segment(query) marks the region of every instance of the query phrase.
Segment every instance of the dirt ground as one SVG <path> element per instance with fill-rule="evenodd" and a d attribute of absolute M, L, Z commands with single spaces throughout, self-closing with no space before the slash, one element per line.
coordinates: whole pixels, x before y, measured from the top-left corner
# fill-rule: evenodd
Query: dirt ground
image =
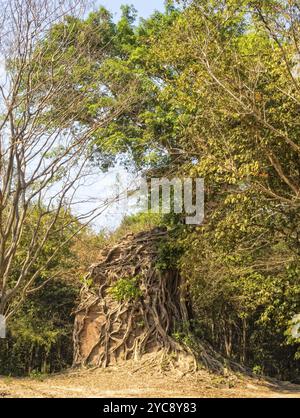
<path fill-rule="evenodd" d="M 0 397 L 5 398 L 117 398 L 146 398 L 151 397 L 164 398 L 169 397 L 174 398 L 178 397 L 215 398 L 256 398 L 260 397 L 271 398 L 300 398 L 300 386 L 291 384 L 287 382 L 268 382 L 239 375 L 224 377 L 213 375 L 204 370 L 193 374 L 183 375 L 176 371 L 168 372 L 147 371 L 137 367 L 135 363 L 128 362 L 125 364 L 98 370 L 71 370 L 63 374 L 32 378 L 22 378 L 0 377 Z"/>

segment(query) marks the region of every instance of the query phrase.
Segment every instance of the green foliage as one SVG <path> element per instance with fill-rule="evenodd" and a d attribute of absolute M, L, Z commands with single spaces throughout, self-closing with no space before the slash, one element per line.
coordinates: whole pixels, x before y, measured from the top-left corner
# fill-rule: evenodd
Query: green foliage
<path fill-rule="evenodd" d="M 120 20 L 115 24 L 110 13 L 103 6 L 96 12 L 91 13 L 86 19 L 68 18 L 53 27 L 36 51 L 38 57 L 43 53 L 33 69 L 33 82 L 38 86 L 36 94 L 40 94 L 41 85 L 47 87 L 49 71 L 55 67 L 54 84 L 59 86 L 61 80 L 66 78 L 65 61 L 69 62 L 68 73 L 68 90 L 60 94 L 59 90 L 44 116 L 48 125 L 61 124 L 61 116 L 75 122 L 74 130 L 81 126 L 94 126 L 104 113 L 114 115 L 109 124 L 102 124 L 93 134 L 94 161 L 106 169 L 121 159 L 123 163 L 132 166 L 133 161 L 139 167 L 152 164 L 161 165 L 166 159 L 165 153 L 156 146 L 164 138 L 168 142 L 173 125 L 173 110 L 157 100 L 160 90 L 158 74 L 155 68 L 155 61 L 151 45 L 163 31 L 171 26 L 178 13 L 175 7 L 168 5 L 165 13 L 155 12 L 151 18 L 141 21 L 140 25 L 136 26 L 136 10 L 129 6 L 123 6 Z M 149 148 L 149 140 L 153 141 L 153 146 Z M 59 49 L 61 54 L 54 54 Z"/>
<path fill-rule="evenodd" d="M 155 214 L 148 212 L 150 213 L 139 213 L 131 215 L 126 216 L 123 220 L 120 226 L 117 230 L 113 235 L 113 239 L 118 239 L 127 234 L 128 233 L 138 233 L 138 232 L 150 230 L 158 226 L 162 225 L 162 218 L 160 214 Z"/>
<path fill-rule="evenodd" d="M 287 331 L 290 327 L 290 321 L 300 309 L 299 287 L 299 258 L 291 254 L 286 242 L 278 242 L 279 237 L 267 228 L 250 231 L 251 221 L 243 241 L 238 227 L 232 230 L 229 237 L 215 238 L 216 232 L 215 226 L 203 228 L 185 237 L 185 253 L 181 260 L 181 272 L 189 284 L 195 312 L 200 325 L 201 335 L 223 354 L 252 367 L 259 366 L 264 372 L 283 378 L 295 377 L 299 371 L 297 359 L 298 347 L 297 341 L 291 339 Z M 270 245 L 275 238 L 276 244 Z M 255 245 L 251 245 L 252 239 Z"/>
<path fill-rule="evenodd" d="M 172 337 L 178 342 L 185 345 L 190 348 L 195 348 L 195 334 L 192 330 L 191 323 L 190 321 L 186 322 L 182 322 L 180 323 L 176 322 L 172 333 Z"/>
<path fill-rule="evenodd" d="M 158 253 L 156 263 L 156 268 L 161 271 L 171 270 L 175 270 L 179 268 L 179 263 L 180 259 L 183 254 L 183 247 L 178 237 L 178 233 L 175 234 L 173 230 L 173 233 L 171 233 L 171 237 L 167 240 L 163 239 L 161 243 L 159 244 L 158 249 Z"/>
<path fill-rule="evenodd" d="M 49 284 L 38 292 L 31 295 L 8 323 L 8 334 L 6 339 L 0 340 L 0 374 L 17 376 L 30 375 L 34 374 L 38 376 L 45 373 L 50 373 L 59 371 L 72 364 L 73 356 L 72 342 L 73 324 L 73 318 L 71 314 L 75 307 L 79 291 L 79 287 L 72 282 L 61 279 L 57 279 Z"/>
<path fill-rule="evenodd" d="M 121 278 L 110 288 L 110 292 L 114 299 L 119 302 L 129 301 L 133 301 L 138 299 L 142 296 L 142 292 L 140 288 L 139 287 L 139 282 L 140 278 L 141 277 L 138 276 L 131 278 Z"/>
<path fill-rule="evenodd" d="M 77 303 L 80 289 L 80 270 L 87 271 L 82 259 L 81 250 L 77 245 L 97 247 L 102 237 L 97 238 L 87 230 L 82 232 L 77 238 L 69 239 L 78 227 L 78 222 L 69 213 L 61 212 L 61 217 L 57 219 L 56 228 L 52 229 L 44 246 L 32 264 L 29 274 L 34 274 L 38 269 L 40 273 L 33 284 L 20 300 L 16 300 L 10 308 L 15 312 L 9 319 L 7 325 L 7 338 L 0 341 L 0 374 L 21 376 L 33 373 L 53 373 L 71 365 L 73 360 L 73 343 L 72 339 L 74 319 L 72 315 Z M 32 233 L 36 230 L 36 245 L 38 246 L 42 240 L 52 218 L 46 213 L 41 219 L 38 207 L 30 207 L 24 227 L 23 235 L 14 258 L 8 285 L 13 285 L 18 278 L 24 259 L 27 255 L 26 251 L 31 241 Z M 70 240 L 57 253 L 58 243 L 64 242 Z M 52 256 L 51 263 L 46 262 Z"/>
<path fill-rule="evenodd" d="M 254 374 L 259 376 L 263 374 L 262 367 L 258 365 L 257 365 L 253 367 L 252 370 L 252 371 Z"/>

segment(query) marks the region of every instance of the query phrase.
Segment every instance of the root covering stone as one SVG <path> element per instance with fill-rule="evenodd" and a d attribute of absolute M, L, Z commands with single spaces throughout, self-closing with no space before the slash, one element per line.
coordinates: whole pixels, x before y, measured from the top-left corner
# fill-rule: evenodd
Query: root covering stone
<path fill-rule="evenodd" d="M 132 359 L 139 360 L 144 354 L 157 353 L 157 357 L 163 362 L 171 359 L 178 363 L 182 363 L 186 367 L 190 367 L 192 355 L 189 349 L 180 344 L 172 336 L 177 326 L 189 320 L 188 300 L 185 287 L 178 272 L 174 270 L 160 271 L 157 267 L 158 249 L 168 238 L 168 232 L 160 227 L 151 231 L 128 235 L 117 245 L 102 254 L 100 261 L 92 267 L 81 293 L 81 301 L 76 314 L 74 336 L 74 365 L 88 365 L 104 367 L 122 360 Z M 127 281 L 136 285 L 136 296 L 119 300 L 112 291 L 120 280 Z"/>

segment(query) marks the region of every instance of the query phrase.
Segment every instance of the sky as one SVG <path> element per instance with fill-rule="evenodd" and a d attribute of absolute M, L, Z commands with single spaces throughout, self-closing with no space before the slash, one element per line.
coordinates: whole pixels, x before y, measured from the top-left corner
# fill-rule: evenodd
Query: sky
<path fill-rule="evenodd" d="M 111 11 L 116 19 L 120 16 L 120 6 L 124 4 L 134 5 L 138 12 L 139 17 L 143 17 L 145 18 L 149 16 L 156 10 L 160 10 L 160 11 L 164 10 L 164 0 L 98 0 L 96 5 L 104 5 L 107 9 Z"/>

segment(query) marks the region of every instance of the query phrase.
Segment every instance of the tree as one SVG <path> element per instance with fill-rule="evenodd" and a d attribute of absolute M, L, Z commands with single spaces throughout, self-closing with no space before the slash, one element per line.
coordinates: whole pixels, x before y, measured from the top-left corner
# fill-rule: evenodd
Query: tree
<path fill-rule="evenodd" d="M 175 144 L 181 165 L 179 174 L 205 177 L 207 200 L 205 225 L 186 237 L 186 252 L 182 260 L 181 272 L 190 284 L 202 336 L 209 338 L 213 345 L 229 357 L 237 356 L 239 360 L 253 366 L 257 364 L 266 372 L 284 374 L 296 366 L 297 341 L 290 339 L 285 335 L 291 319 L 299 309 L 299 279 L 297 275 L 299 267 L 299 144 L 297 52 L 298 47 L 297 30 L 298 25 L 297 2 L 268 2 L 264 7 L 258 2 L 229 1 L 231 2 L 194 1 L 176 21 L 171 32 L 166 34 L 154 48 L 162 67 L 172 72 L 170 77 L 165 76 L 162 96 L 177 113 L 176 124 L 181 126 Z M 288 340 L 293 346 L 287 347 Z"/>
<path fill-rule="evenodd" d="M 97 94 L 97 111 L 93 111 L 95 96 L 93 89 L 99 74 L 93 70 L 108 55 L 111 33 L 109 20 L 104 13 L 98 16 L 104 32 L 93 38 L 100 25 L 93 26 L 93 18 L 87 31 L 80 19 L 84 12 L 81 0 L 67 1 L 46 0 L 22 1 L 13 0 L 2 4 L 1 19 L 0 53 L 2 61 L 0 91 L 1 96 L 0 109 L 0 308 L 0 314 L 10 317 L 14 312 L 14 307 L 25 298 L 28 292 L 33 292 L 36 280 L 75 235 L 84 228 L 86 223 L 102 212 L 103 206 L 92 212 L 76 217 L 70 216 L 76 199 L 76 192 L 83 178 L 88 174 L 91 155 L 90 141 L 93 134 L 118 116 L 127 105 L 118 100 L 118 106 L 106 104 L 111 100 L 104 89 Z M 36 264 L 48 244 L 50 237 L 61 233 L 63 237 L 49 253 L 41 265 Z M 17 258 L 19 262 L 17 275 L 12 279 L 14 264 Z M 19 249 L 22 248 L 22 258 L 18 258 Z M 21 244 L 25 240 L 28 244 L 26 248 Z M 76 34 L 76 44 L 72 43 Z"/>
<path fill-rule="evenodd" d="M 85 281 L 86 271 L 95 261 L 104 242 L 104 236 L 95 234 L 92 230 L 86 228 L 60 249 L 51 262 L 47 266 L 47 261 L 57 247 L 57 243 L 65 241 L 69 236 L 69 230 L 62 231 L 58 228 L 57 232 L 53 230 L 47 240 L 47 244 L 40 253 L 32 267 L 31 274 L 40 269 L 39 275 L 36 280 L 34 289 L 29 289 L 20 304 L 19 298 L 10 304 L 14 314 L 10 318 L 6 338 L 0 341 L 0 373 L 6 375 L 15 375 L 22 376 L 35 373 L 46 373 L 57 372 L 73 364 L 73 338 L 74 318 L 73 314 L 77 307 L 81 287 Z M 19 275 L 30 240 L 30 229 L 34 227 L 39 212 L 35 209 L 29 211 L 24 227 L 25 231 L 14 259 L 10 277 L 10 285 L 14 284 Z M 41 235 L 47 226 L 41 224 Z M 65 222 L 65 216 L 57 222 Z"/>
<path fill-rule="evenodd" d="M 277 1 L 265 3 L 242 1 L 191 1 L 183 12 L 176 11 L 152 17 L 135 30 L 136 37 L 121 62 L 117 57 L 106 64 L 119 76 L 127 70 L 146 81 L 142 104 L 103 131 L 106 137 L 117 138 L 115 153 L 128 151 L 149 176 L 154 172 L 172 176 L 204 177 L 206 184 L 206 218 L 204 226 L 193 232 L 187 227 L 186 252 L 182 259 L 181 270 L 190 284 L 194 299 L 194 308 L 205 327 L 213 326 L 217 333 L 211 340 L 225 355 L 238 357 L 239 361 L 255 366 L 258 361 L 272 373 L 292 367 L 281 361 L 283 346 L 290 363 L 297 350 L 295 340 L 288 349 L 285 333 L 290 320 L 299 308 L 298 296 L 299 282 L 297 275 L 299 263 L 299 185 L 298 51 L 298 2 Z M 273 345 L 271 352 L 266 348 L 266 338 L 271 340 Z"/>

